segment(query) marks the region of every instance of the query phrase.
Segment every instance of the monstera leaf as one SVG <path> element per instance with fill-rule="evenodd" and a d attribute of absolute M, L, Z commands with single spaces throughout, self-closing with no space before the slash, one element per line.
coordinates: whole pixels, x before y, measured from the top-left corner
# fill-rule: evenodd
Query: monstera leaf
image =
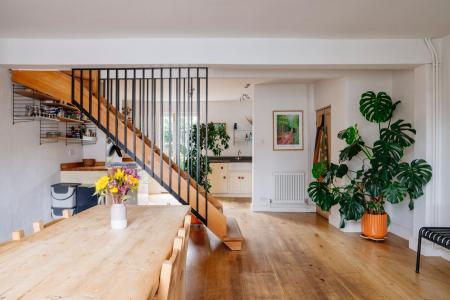
<path fill-rule="evenodd" d="M 353 144 L 359 137 L 359 136 L 356 124 L 355 126 L 348 127 L 347 129 L 343 130 L 338 133 L 338 138 L 342 140 L 346 140 L 344 141 L 349 145 Z"/>
<path fill-rule="evenodd" d="M 374 157 L 374 159 L 379 161 L 381 163 L 388 163 L 392 160 L 397 162 L 402 158 L 403 154 L 403 148 L 397 144 L 390 142 L 388 142 L 383 140 L 379 140 L 374 143 L 373 151 Z"/>
<path fill-rule="evenodd" d="M 373 91 L 369 91 L 361 95 L 360 106 L 360 111 L 365 118 L 370 122 L 381 123 L 388 121 L 391 117 L 394 110 L 396 106 L 399 102 L 393 103 L 390 96 L 384 92 L 380 92 L 376 95 Z"/>
<path fill-rule="evenodd" d="M 354 156 L 358 155 L 363 149 L 364 145 L 364 142 L 360 139 L 356 141 L 353 144 L 349 145 L 340 151 L 339 160 L 342 161 L 347 161 L 351 160 Z"/>
<path fill-rule="evenodd" d="M 399 164 L 397 176 L 400 182 L 406 187 L 411 200 L 416 199 L 423 195 L 423 187 L 431 180 L 432 176 L 432 167 L 424 160 L 422 159 L 412 160 L 411 164 L 405 163 Z"/>
<path fill-rule="evenodd" d="M 311 184 L 310 182 L 308 189 L 308 193 L 313 202 L 315 202 L 321 209 L 325 211 L 329 211 L 332 206 L 338 203 L 335 197 L 332 193 L 330 193 L 325 183 L 321 182 L 312 182 Z"/>
<path fill-rule="evenodd" d="M 339 211 L 341 215 L 343 221 L 346 220 L 352 220 L 356 221 L 360 220 L 363 215 L 365 211 L 364 200 L 364 195 L 361 193 L 354 193 L 353 195 L 347 194 L 342 194 L 339 200 L 340 207 Z M 342 222 L 341 227 L 346 223 Z"/>
<path fill-rule="evenodd" d="M 384 141 L 394 143 L 399 145 L 405 148 L 411 146 L 415 141 L 411 135 L 416 135 L 416 130 L 411 127 L 413 126 L 409 123 L 406 123 L 402 120 L 397 120 L 396 122 L 392 123 L 389 127 L 381 129 L 381 139 Z"/>
<path fill-rule="evenodd" d="M 384 195 L 387 201 L 393 204 L 396 204 L 402 202 L 405 197 L 407 192 L 407 188 L 403 185 L 401 183 L 397 182 L 394 181 L 384 188 L 382 192 Z"/>

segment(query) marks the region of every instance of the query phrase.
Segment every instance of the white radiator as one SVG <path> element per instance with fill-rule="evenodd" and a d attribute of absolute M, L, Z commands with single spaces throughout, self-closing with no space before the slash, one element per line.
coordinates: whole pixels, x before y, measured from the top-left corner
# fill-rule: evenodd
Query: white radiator
<path fill-rule="evenodd" d="M 296 173 L 281 172 L 273 174 L 273 197 L 270 201 L 274 204 L 305 204 L 305 185 L 304 173 Z"/>

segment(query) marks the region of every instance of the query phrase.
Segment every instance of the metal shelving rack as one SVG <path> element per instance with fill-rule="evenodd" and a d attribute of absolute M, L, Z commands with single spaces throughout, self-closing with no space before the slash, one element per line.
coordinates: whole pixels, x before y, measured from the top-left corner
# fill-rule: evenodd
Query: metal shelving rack
<path fill-rule="evenodd" d="M 66 145 L 71 144 L 91 145 L 97 143 L 97 126 L 88 120 L 79 120 L 66 116 L 77 115 L 79 111 L 75 106 L 62 102 L 54 98 L 18 84 L 13 84 L 13 91 L 12 95 L 13 105 L 13 124 L 39 121 L 40 131 L 40 144 L 53 143 L 64 141 Z M 83 136 L 81 129 L 79 130 L 80 134 L 72 138 L 70 130 L 72 126 L 83 127 L 84 132 L 90 136 Z M 54 112 L 63 110 L 64 116 L 59 116 Z"/>

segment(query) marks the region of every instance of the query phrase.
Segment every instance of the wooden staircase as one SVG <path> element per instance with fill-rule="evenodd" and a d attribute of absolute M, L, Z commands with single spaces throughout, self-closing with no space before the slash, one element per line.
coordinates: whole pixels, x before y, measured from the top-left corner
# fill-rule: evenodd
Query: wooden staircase
<path fill-rule="evenodd" d="M 165 187 L 175 187 L 171 191 L 181 203 L 190 205 L 194 214 L 205 220 L 208 228 L 232 250 L 241 250 L 243 239 L 237 223 L 235 219 L 226 217 L 223 213 L 222 204 L 200 186 L 183 170 L 178 170 L 178 166 L 147 137 L 129 122 L 125 120 L 125 116 L 116 110 L 115 106 L 108 104 L 106 99 L 98 96 L 96 92 L 98 87 L 97 81 L 100 71 L 91 71 L 89 76 L 84 76 L 86 71 L 78 72 L 72 81 L 71 72 L 55 71 L 44 71 L 12 70 L 12 81 L 61 101 L 74 104 L 78 107 L 102 130 L 107 134 L 113 134 L 117 139 L 119 147 L 131 156 L 135 158 L 136 162 L 152 176 L 159 179 Z"/>

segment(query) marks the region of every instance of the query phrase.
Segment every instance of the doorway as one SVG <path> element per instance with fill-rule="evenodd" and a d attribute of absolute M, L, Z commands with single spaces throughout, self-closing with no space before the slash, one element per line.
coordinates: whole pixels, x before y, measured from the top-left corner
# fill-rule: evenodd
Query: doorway
<path fill-rule="evenodd" d="M 323 108 L 316 110 L 316 135 L 314 152 L 313 163 L 316 163 L 322 161 L 327 161 L 329 165 L 331 158 L 331 105 Z M 329 218 L 330 212 L 326 212 L 317 207 L 316 210 L 317 213 L 327 219 Z"/>

